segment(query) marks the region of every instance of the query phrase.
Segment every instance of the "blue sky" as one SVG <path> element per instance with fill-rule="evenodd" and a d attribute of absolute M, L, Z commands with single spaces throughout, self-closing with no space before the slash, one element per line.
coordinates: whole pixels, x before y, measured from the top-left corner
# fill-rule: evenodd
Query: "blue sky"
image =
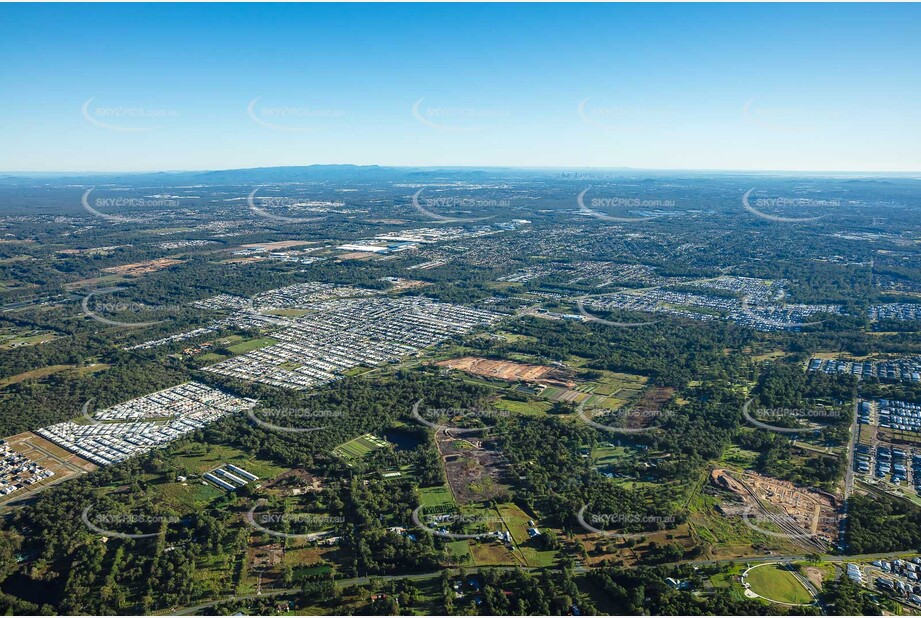
<path fill-rule="evenodd" d="M 0 5 L 0 145 L 0 171 L 118 171 L 212 169 L 323 163 L 492 166 L 615 167 L 679 169 L 921 171 L 921 6 L 901 4 L 536 5 L 530 4 L 276 5 L 4 5 Z"/>

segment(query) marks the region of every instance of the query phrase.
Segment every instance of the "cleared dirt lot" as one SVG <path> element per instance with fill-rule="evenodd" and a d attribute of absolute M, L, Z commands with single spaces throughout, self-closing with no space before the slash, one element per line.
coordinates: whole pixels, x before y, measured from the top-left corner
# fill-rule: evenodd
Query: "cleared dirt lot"
<path fill-rule="evenodd" d="M 436 437 L 436 443 L 443 460 L 448 484 L 456 501 L 460 504 L 466 504 L 472 502 L 485 502 L 508 492 L 509 487 L 500 481 L 504 467 L 501 461 L 501 454 L 493 448 L 491 444 L 476 436 L 458 437 L 452 436 L 450 431 L 440 431 Z"/>
<path fill-rule="evenodd" d="M 0 498 L 0 503 L 4 506 L 13 506 L 17 503 L 32 496 L 47 487 L 61 482 L 77 475 L 96 470 L 97 466 L 31 432 L 26 432 L 6 438 L 11 450 L 21 453 L 36 463 L 53 472 L 54 476 Z"/>
<path fill-rule="evenodd" d="M 799 532 L 814 539 L 833 544 L 838 538 L 838 500 L 830 494 L 811 488 L 797 486 L 789 482 L 751 472 L 737 473 L 716 468 L 711 474 L 711 481 L 717 486 L 737 494 L 741 497 L 746 507 L 750 508 L 756 523 L 760 521 L 774 522 L 792 534 Z"/>
<path fill-rule="evenodd" d="M 460 370 L 471 374 L 510 381 L 539 382 L 559 384 L 568 387 L 575 386 L 575 381 L 565 372 L 553 367 L 521 363 L 502 360 L 496 360 L 477 357 L 462 357 L 446 360 L 435 363 L 439 366 Z"/>
<path fill-rule="evenodd" d="M 183 260 L 168 258 L 161 258 L 142 262 L 111 267 L 102 269 L 103 272 L 113 273 L 121 275 L 133 276 L 137 277 L 149 273 L 164 269 L 177 264 L 183 263 Z"/>

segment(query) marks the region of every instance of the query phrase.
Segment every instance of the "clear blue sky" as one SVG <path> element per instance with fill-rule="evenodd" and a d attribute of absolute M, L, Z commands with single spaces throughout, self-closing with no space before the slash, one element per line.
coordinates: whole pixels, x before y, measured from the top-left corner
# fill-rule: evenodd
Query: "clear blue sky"
<path fill-rule="evenodd" d="M 5 5 L 0 5 L 0 171 L 110 171 L 208 169 L 323 163 L 414 165 L 627 167 L 688 169 L 921 171 L 921 5 L 873 4 L 647 5 L 380 5 Z"/>

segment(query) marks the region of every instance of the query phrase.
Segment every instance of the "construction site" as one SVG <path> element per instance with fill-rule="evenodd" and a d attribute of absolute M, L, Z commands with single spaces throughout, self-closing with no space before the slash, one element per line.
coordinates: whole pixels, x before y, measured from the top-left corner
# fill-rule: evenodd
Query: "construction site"
<path fill-rule="evenodd" d="M 575 382 L 567 372 L 550 366 L 530 364 L 468 356 L 438 362 L 437 366 L 460 370 L 470 374 L 509 381 L 518 381 L 530 383 L 542 383 L 568 387 L 575 386 Z"/>
<path fill-rule="evenodd" d="M 812 488 L 799 487 L 789 482 L 764 476 L 750 471 L 738 473 L 716 468 L 711 474 L 711 484 L 736 496 L 736 500 L 724 501 L 720 508 L 725 515 L 742 517 L 750 527 L 769 536 L 780 536 L 791 539 L 807 548 L 820 551 L 827 551 L 829 544 L 836 545 L 839 531 L 838 500 L 834 495 Z"/>

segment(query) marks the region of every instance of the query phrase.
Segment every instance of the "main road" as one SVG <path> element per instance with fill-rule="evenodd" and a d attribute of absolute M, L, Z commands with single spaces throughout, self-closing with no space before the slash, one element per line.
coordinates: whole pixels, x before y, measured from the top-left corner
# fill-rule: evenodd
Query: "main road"
<path fill-rule="evenodd" d="M 231 596 L 193 606 L 176 609 L 165 610 L 160 614 L 177 615 L 192 615 L 222 603 L 237 601 L 243 601 L 297 594 L 301 592 L 301 587 L 295 587 L 268 591 L 261 594 L 254 594 L 242 596 Z M 801 562 L 808 559 L 805 555 L 767 555 L 763 556 L 706 560 L 688 560 L 670 563 L 676 565 L 682 564 L 701 565 L 771 562 L 784 563 Z M 437 578 L 445 571 L 453 575 L 457 573 L 457 569 L 445 569 L 437 571 L 418 574 L 367 576 L 338 580 L 334 580 L 339 586 L 366 585 L 373 579 L 388 581 L 405 579 L 413 581 L 419 581 Z M 895 552 L 846 556 L 823 555 L 821 561 L 836 563 L 843 562 L 857 562 L 918 556 L 918 552 L 903 551 Z M 492 569 L 533 571 L 546 570 L 556 571 L 559 569 L 542 569 L 538 567 L 487 567 Z M 579 574 L 587 573 L 590 569 L 583 566 L 576 566 L 572 572 Z M 464 569 L 468 573 L 480 572 L 478 567 Z"/>

